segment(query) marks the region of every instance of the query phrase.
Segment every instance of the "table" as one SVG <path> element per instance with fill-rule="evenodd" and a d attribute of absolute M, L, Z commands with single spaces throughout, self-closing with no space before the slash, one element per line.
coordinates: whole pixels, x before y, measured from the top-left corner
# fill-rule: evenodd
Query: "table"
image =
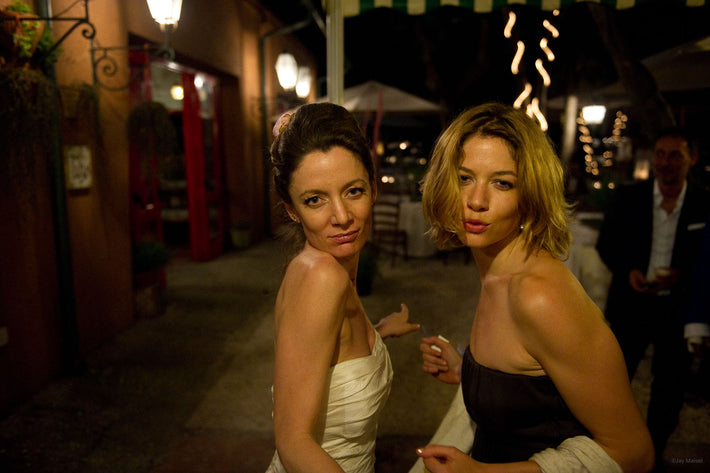
<path fill-rule="evenodd" d="M 603 214 L 597 213 L 577 213 L 570 222 L 570 230 L 572 234 L 572 243 L 568 260 L 564 261 L 570 270 L 580 282 L 589 296 L 599 307 L 603 311 L 605 307 L 608 290 L 611 279 L 611 274 L 600 258 L 595 247 L 598 236 L 598 230 L 581 222 L 586 219 L 595 219 L 599 220 L 603 218 Z"/>

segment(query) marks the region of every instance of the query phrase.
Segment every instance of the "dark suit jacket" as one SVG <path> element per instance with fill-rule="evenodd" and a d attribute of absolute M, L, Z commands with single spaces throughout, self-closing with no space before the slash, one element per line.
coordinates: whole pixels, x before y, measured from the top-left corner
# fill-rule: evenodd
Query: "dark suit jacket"
<path fill-rule="evenodd" d="M 613 321 L 619 316 L 626 317 L 633 309 L 633 299 L 637 294 L 630 285 L 628 279 L 629 272 L 635 268 L 645 274 L 649 263 L 652 240 L 653 210 L 653 194 L 654 180 L 650 180 L 619 188 L 611 204 L 605 214 L 596 247 L 602 260 L 612 273 L 612 281 L 607 300 L 606 313 L 608 319 Z M 689 182 L 678 222 L 674 244 L 671 265 L 680 271 L 680 282 L 672 289 L 671 296 L 677 300 L 679 312 L 685 315 L 694 265 L 700 249 L 703 231 L 710 207 L 710 193 Z"/>
<path fill-rule="evenodd" d="M 710 213 L 707 218 L 707 222 L 703 234 L 703 242 L 695 265 L 695 269 L 692 284 L 690 307 L 686 323 L 701 323 L 710 324 Z"/>

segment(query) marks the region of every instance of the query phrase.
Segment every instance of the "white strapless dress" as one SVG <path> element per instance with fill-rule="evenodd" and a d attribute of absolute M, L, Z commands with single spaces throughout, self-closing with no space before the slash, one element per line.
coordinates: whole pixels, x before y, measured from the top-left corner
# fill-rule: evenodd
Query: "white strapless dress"
<path fill-rule="evenodd" d="M 389 395 L 393 372 L 387 349 L 379 334 L 375 330 L 376 338 L 372 352 L 369 356 L 348 360 L 337 364 L 329 370 L 330 380 L 324 431 L 321 446 L 341 467 L 347 473 L 374 473 L 375 453 L 378 417 Z M 280 460 L 277 451 L 266 473 L 287 473 Z"/>

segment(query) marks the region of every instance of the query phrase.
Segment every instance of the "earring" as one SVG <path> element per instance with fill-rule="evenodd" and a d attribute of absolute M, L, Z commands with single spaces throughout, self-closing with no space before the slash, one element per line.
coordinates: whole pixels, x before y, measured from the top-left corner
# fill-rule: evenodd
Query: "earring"
<path fill-rule="evenodd" d="M 521 224 L 519 227 L 521 231 L 524 230 L 525 226 Z"/>
<path fill-rule="evenodd" d="M 297 216 L 289 212 L 288 214 L 291 220 L 296 223 L 300 223 L 300 221 Z"/>

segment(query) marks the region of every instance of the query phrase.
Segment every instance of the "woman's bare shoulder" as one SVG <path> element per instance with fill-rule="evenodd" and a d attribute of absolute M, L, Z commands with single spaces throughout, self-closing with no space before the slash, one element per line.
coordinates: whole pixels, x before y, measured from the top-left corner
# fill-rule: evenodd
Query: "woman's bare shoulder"
<path fill-rule="evenodd" d="M 579 282 L 561 261 L 551 258 L 534 265 L 529 272 L 523 272 L 512 279 L 510 295 L 511 313 L 525 340 L 531 354 L 540 350 L 565 351 L 574 348 L 575 343 L 584 343 L 585 337 L 606 329 L 603 314 L 586 293 Z"/>
<path fill-rule="evenodd" d="M 318 293 L 327 292 L 339 293 L 345 290 L 349 282 L 348 273 L 333 256 L 327 253 L 310 248 L 306 248 L 297 255 L 288 265 L 282 284 L 282 291 L 294 292 L 300 289 Z"/>
<path fill-rule="evenodd" d="M 328 253 L 303 251 L 289 263 L 276 299 L 275 310 L 276 333 L 285 330 L 289 333 L 311 333 L 321 333 L 325 328 L 327 333 L 322 340 L 329 340 L 331 330 L 339 330 L 343 315 L 342 307 L 349 291 L 349 280 L 346 270 Z"/>
<path fill-rule="evenodd" d="M 589 315 L 598 316 L 598 308 L 588 296 L 579 282 L 569 270 L 563 262 L 551 257 L 540 257 L 523 271 L 513 276 L 510 287 L 510 301 L 513 313 L 528 323 L 550 323 L 554 324 L 575 319 L 577 315 Z M 556 320 L 559 316 L 564 320 Z"/>
<path fill-rule="evenodd" d="M 334 278 L 338 279 L 343 278 L 348 279 L 347 271 L 343 267 L 333 256 L 328 253 L 307 247 L 296 256 L 289 264 L 287 268 L 287 275 L 290 271 L 295 276 L 299 278 L 306 277 L 315 277 Z"/>

